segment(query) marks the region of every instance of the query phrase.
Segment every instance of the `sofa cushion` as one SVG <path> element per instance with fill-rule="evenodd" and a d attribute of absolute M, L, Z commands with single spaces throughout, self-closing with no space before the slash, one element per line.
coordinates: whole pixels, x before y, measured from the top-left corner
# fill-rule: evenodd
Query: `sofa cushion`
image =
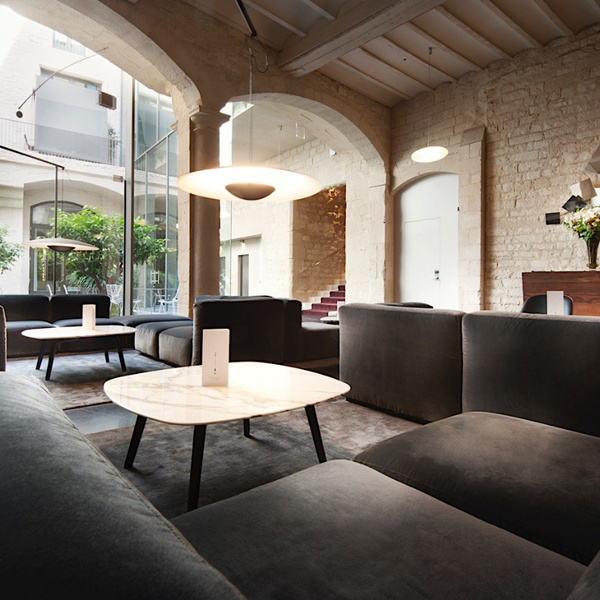
<path fill-rule="evenodd" d="M 186 598 L 230 599 L 241 597 L 223 576 L 198 555 L 165 518 L 121 476 L 114 466 L 81 434 L 36 378 L 3 371 L 0 375 L 0 416 L 3 450 L 0 454 L 0 501 L 2 516 L 2 541 L 0 555 L 3 588 L 10 595 L 22 598 L 85 598 L 89 600 L 112 600 Z"/>
<path fill-rule="evenodd" d="M 185 320 L 172 320 L 170 321 L 162 320 L 160 321 L 143 323 L 137 326 L 135 331 L 134 344 L 135 349 L 142 353 L 155 359 L 159 359 L 159 337 L 160 333 L 171 328 L 184 327 L 189 327 L 189 322 Z"/>
<path fill-rule="evenodd" d="M 598 600 L 600 597 L 600 553 L 594 559 L 590 565 L 586 570 L 573 591 L 568 597 L 567 600 Z"/>
<path fill-rule="evenodd" d="M 495 412 L 533 420 L 581 432 L 600 436 L 600 402 L 594 401 L 600 388 L 600 370 L 597 365 L 600 354 L 600 317 L 564 316 L 482 311 L 468 314 L 463 318 L 463 345 L 464 377 L 463 410 Z"/>
<path fill-rule="evenodd" d="M 368 468 L 349 461 L 331 461 L 177 517 L 172 521 L 206 559 L 222 571 L 248 598 L 281 599 L 343 598 L 347 600 L 398 598 L 405 600 L 441 599 L 460 600 L 530 599 L 537 598 L 564 600 L 583 571 L 583 566 L 482 521 Z"/>
<path fill-rule="evenodd" d="M 259 297 L 242 297 L 237 298 L 205 299 L 195 302 L 193 324 L 194 330 L 192 364 L 197 365 L 202 363 L 202 333 L 204 329 L 225 328 L 230 329 L 230 361 L 258 361 L 280 363 L 284 363 L 284 319 L 283 300 Z"/>
<path fill-rule="evenodd" d="M 304 322 L 301 324 L 302 344 L 302 361 L 306 361 L 317 360 L 326 358 L 339 357 L 339 348 L 340 330 L 338 325 L 334 325 L 314 322 Z"/>
<path fill-rule="evenodd" d="M 179 315 L 167 314 L 149 313 L 147 314 L 138 314 L 114 317 L 110 318 L 113 323 L 127 326 L 136 327 L 141 324 L 151 322 L 170 321 L 168 322 L 179 321 L 185 322 L 185 324 L 190 324 L 193 322 L 190 318 Z"/>
<path fill-rule="evenodd" d="M 461 412 L 462 362 L 461 324 L 463 312 L 424 308 L 412 308 L 359 303 L 352 303 L 340 306 L 340 378 L 351 386 L 348 399 L 420 421 L 432 421 Z"/>
<path fill-rule="evenodd" d="M 65 319 L 77 318 L 81 317 L 83 309 L 81 308 L 86 304 L 94 304 L 96 307 L 96 318 L 106 318 L 110 317 L 110 299 L 108 295 L 94 294 L 62 294 L 60 295 L 55 295 L 50 298 L 50 321 L 54 322 Z"/>
<path fill-rule="evenodd" d="M 417 488 L 454 506 L 585 564 L 589 563 L 600 548 L 600 438 L 517 418 L 491 413 L 470 412 L 451 417 L 399 435 L 375 445 L 356 456 L 355 460 L 376 469 L 397 480 Z"/>
<path fill-rule="evenodd" d="M 4 307 L 7 321 L 20 321 L 33 320 L 50 321 L 50 316 L 49 299 L 47 296 L 38 294 L 5 294 L 0 296 L 0 304 Z"/>
<path fill-rule="evenodd" d="M 6 327 L 7 331 L 7 349 L 8 357 L 34 356 L 38 355 L 41 348 L 41 341 L 22 336 L 22 332 L 28 329 L 47 328 L 51 328 L 55 326 L 46 321 L 38 321 L 34 319 L 22 321 L 7 321 Z"/>
<path fill-rule="evenodd" d="M 186 326 L 167 329 L 159 334 L 158 351 L 160 360 L 174 366 L 191 366 L 193 327 L 191 324 Z"/>

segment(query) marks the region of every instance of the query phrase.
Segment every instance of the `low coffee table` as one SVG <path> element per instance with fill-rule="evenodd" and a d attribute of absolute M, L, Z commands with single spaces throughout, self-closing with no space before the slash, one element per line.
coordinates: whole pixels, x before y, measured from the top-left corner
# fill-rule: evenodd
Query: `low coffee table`
<path fill-rule="evenodd" d="M 100 325 L 92 329 L 79 326 L 67 327 L 51 327 L 26 330 L 22 331 L 23 336 L 41 341 L 41 347 L 37 362 L 36 369 L 40 369 L 45 353 L 48 348 L 48 359 L 45 380 L 50 380 L 57 344 L 63 341 L 90 338 L 103 338 L 107 341 L 112 338 L 118 354 L 121 367 L 125 373 L 126 367 L 119 336 L 135 333 L 135 328 L 121 325 Z M 108 346 L 105 342 L 105 361 L 109 362 Z"/>
<path fill-rule="evenodd" d="M 299 408 L 305 409 L 319 461 L 323 463 L 326 459 L 314 405 L 348 392 L 351 386 L 338 380 L 310 371 L 276 364 L 255 362 L 235 362 L 229 364 L 229 386 L 202 386 L 202 366 L 196 366 L 175 368 L 137 374 L 111 379 L 104 384 L 105 393 L 116 404 L 138 415 L 125 462 L 125 468 L 131 468 L 134 461 L 147 418 L 169 424 L 194 426 L 191 468 L 188 498 L 188 511 L 196 508 L 198 504 L 204 445 L 207 425 L 237 420 L 244 420 L 244 435 L 249 436 L 249 418 L 284 412 Z"/>

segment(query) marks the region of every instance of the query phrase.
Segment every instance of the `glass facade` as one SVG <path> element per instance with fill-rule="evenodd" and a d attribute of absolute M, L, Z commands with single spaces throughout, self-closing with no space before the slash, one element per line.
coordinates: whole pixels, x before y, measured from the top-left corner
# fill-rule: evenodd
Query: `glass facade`
<path fill-rule="evenodd" d="M 16 106 L 41 84 L 34 97 L 25 102 L 18 119 L 0 118 L 0 144 L 11 150 L 0 149 L 0 222 L 5 229 L 0 236 L 0 243 L 18 244 L 29 239 L 58 236 L 80 240 L 98 246 L 100 251 L 56 253 L 51 250 L 23 249 L 19 256 L 6 266 L 0 265 L 0 293 L 106 293 L 112 298 L 112 315 L 123 312 L 124 287 L 132 286 L 133 312 L 175 311 L 177 287 L 177 137 L 171 128 L 174 118 L 170 99 L 135 82 L 135 94 L 123 93 L 131 87 L 131 79 L 118 68 L 62 35 L 17 15 L 5 7 L 0 7 L 0 18 L 14 21 L 12 45 L 15 49 L 0 59 L 0 74 L 11 82 L 10 89 L 16 98 L 0 98 L 0 114 L 14 115 Z M 125 192 L 129 172 L 123 162 L 127 145 L 134 148 L 132 213 L 134 218 L 133 281 L 125 281 L 124 248 L 126 203 Z M 91 57 L 72 71 L 73 53 Z M 55 187 L 55 169 L 44 160 L 61 165 Z M 127 130 L 132 110 L 135 132 Z"/>

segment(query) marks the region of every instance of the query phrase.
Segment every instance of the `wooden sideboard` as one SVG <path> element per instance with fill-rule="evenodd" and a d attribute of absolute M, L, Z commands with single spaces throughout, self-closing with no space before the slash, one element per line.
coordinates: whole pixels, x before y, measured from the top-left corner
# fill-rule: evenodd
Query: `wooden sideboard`
<path fill-rule="evenodd" d="M 574 271 L 526 272 L 522 273 L 523 296 L 524 300 L 534 295 L 545 294 L 549 291 L 563 291 L 566 296 L 570 296 L 573 300 L 573 314 L 580 315 L 600 316 L 600 271 L 589 270 L 587 271 Z"/>

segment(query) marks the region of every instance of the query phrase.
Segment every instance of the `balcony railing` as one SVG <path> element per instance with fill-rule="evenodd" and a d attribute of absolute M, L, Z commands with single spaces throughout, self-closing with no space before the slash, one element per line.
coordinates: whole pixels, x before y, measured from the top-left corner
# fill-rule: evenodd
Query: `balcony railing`
<path fill-rule="evenodd" d="M 0 143 L 13 149 L 25 151 L 36 151 L 43 154 L 115 166 L 123 166 L 122 141 L 107 135 L 105 138 L 67 131 L 60 129 L 39 126 L 21 121 L 6 119 L 0 119 Z M 40 142 L 36 147 L 36 138 Z"/>

